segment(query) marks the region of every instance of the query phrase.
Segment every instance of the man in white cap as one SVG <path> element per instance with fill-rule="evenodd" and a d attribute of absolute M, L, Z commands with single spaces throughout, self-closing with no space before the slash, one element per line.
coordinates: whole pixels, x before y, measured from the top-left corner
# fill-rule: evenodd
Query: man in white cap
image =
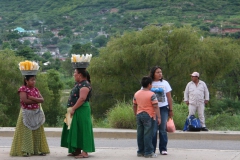
<path fill-rule="evenodd" d="M 191 81 L 187 85 L 184 92 L 184 100 L 185 102 L 188 106 L 189 112 L 189 116 L 194 115 L 195 115 L 196 111 L 198 112 L 198 116 L 200 120 L 202 127 L 201 131 L 208 131 L 207 127 L 206 129 L 204 113 L 205 104 L 207 104 L 209 100 L 209 93 L 208 89 L 204 81 L 199 80 L 199 76 L 200 76 L 198 72 L 193 72 L 191 75 Z"/>

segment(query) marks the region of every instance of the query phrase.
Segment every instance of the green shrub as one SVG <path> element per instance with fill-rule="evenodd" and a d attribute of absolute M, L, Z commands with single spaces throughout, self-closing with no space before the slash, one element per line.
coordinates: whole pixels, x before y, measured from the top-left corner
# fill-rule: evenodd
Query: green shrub
<path fill-rule="evenodd" d="M 183 104 L 173 104 L 173 110 L 174 114 L 173 118 L 175 125 L 176 129 L 178 130 L 182 130 L 184 126 L 186 119 L 188 115 L 188 106 L 186 104 L 182 103 Z"/>
<path fill-rule="evenodd" d="M 240 115 L 233 115 L 229 113 L 224 113 L 215 115 L 209 116 L 207 116 L 205 121 L 207 126 L 210 130 L 220 130 L 225 131 L 229 130 L 234 131 L 239 131 L 240 129 L 239 123 L 240 121 Z"/>
<path fill-rule="evenodd" d="M 97 120 L 95 126 L 94 124 L 95 127 L 108 128 L 108 127 L 113 128 L 118 128 L 135 129 L 136 127 L 136 119 L 133 112 L 132 107 L 132 103 L 128 102 L 129 103 L 123 102 L 118 102 L 112 109 L 107 112 L 107 118 L 103 120 Z M 235 114 L 224 112 L 220 113 L 222 114 L 219 113 L 215 115 L 213 115 L 205 114 L 205 116 L 206 126 L 211 130 L 216 130 L 227 131 L 229 130 L 234 131 L 238 131 L 240 130 L 240 126 L 238 124 L 240 120 L 240 116 L 239 114 Z M 184 103 L 180 103 L 182 104 L 175 104 L 173 105 L 174 117 L 173 117 L 176 129 L 178 130 L 182 130 L 184 126 L 186 119 L 188 115 L 188 106 Z M 195 117 L 198 117 L 197 111 L 196 113 Z"/>
<path fill-rule="evenodd" d="M 133 111 L 132 107 L 132 103 L 131 102 L 125 103 L 127 102 L 117 102 L 115 106 L 107 112 L 107 118 L 109 122 L 111 128 L 117 128 L 132 129 L 136 129 L 136 118 Z"/>
<path fill-rule="evenodd" d="M 109 122 L 107 118 L 97 119 L 96 120 L 93 116 L 92 118 L 93 122 L 93 127 L 96 128 L 111 128 Z"/>
<path fill-rule="evenodd" d="M 209 108 L 207 105 L 206 112 L 209 115 L 217 115 L 223 113 L 236 114 L 240 114 L 240 110 L 239 105 L 240 107 L 240 101 L 237 99 L 233 100 L 235 99 L 227 98 L 225 98 L 220 100 L 218 99 L 212 99 L 210 102 Z"/>

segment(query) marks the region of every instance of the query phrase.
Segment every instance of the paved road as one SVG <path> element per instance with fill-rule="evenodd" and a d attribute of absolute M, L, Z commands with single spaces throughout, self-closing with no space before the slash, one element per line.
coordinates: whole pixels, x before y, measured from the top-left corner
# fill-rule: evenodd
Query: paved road
<path fill-rule="evenodd" d="M 158 154 L 158 158 L 162 160 L 192 160 L 190 159 L 199 160 L 240 160 L 240 131 L 215 131 L 190 133 L 188 132 L 176 131 L 175 133 L 169 134 L 168 153 L 169 153 L 166 157 Z M 136 160 L 143 159 L 136 156 L 137 145 L 136 142 L 136 130 L 122 129 L 110 129 L 94 128 L 94 132 L 96 148 L 96 152 L 88 154 L 91 160 Z M 0 128 L 0 160 L 19 160 L 23 159 L 34 160 L 65 160 L 76 159 L 73 157 L 68 157 L 66 148 L 59 147 L 60 145 L 61 128 L 45 128 L 45 131 L 50 148 L 51 153 L 45 157 L 37 156 L 32 156 L 28 158 L 22 157 L 9 157 L 10 148 L 14 131 L 14 128 L 9 127 L 7 128 Z"/>
<path fill-rule="evenodd" d="M 226 141 L 206 140 L 169 140 L 168 147 L 169 148 L 188 149 L 206 149 L 225 150 L 240 150 L 240 142 L 238 141 Z M 129 148 L 127 147 L 136 148 L 137 144 L 135 139 L 115 139 L 99 138 L 95 138 L 95 144 L 96 148 Z M 58 137 L 48 137 L 47 140 L 50 147 L 59 147 L 60 145 L 60 138 Z M 12 142 L 12 138 L 10 137 L 0 137 L 0 146 L 3 147 L 10 147 Z"/>
<path fill-rule="evenodd" d="M 165 156 L 159 155 L 159 152 L 157 159 L 166 160 L 188 160 L 192 159 L 197 160 L 240 160 L 240 148 L 239 141 L 231 141 L 201 140 L 169 140 L 168 149 L 169 155 Z M 95 138 L 96 152 L 88 154 L 91 160 L 138 160 L 143 159 L 136 156 L 137 145 L 135 139 L 117 139 L 99 138 Z M 67 156 L 67 149 L 59 147 L 60 143 L 60 137 L 47 137 L 50 148 L 51 154 L 44 157 L 40 156 L 22 157 L 10 157 L 9 155 L 12 138 L 10 137 L 0 137 L 0 160 L 26 160 L 24 159 L 32 160 L 40 160 L 44 159 L 49 160 L 71 160 L 76 158 Z"/>

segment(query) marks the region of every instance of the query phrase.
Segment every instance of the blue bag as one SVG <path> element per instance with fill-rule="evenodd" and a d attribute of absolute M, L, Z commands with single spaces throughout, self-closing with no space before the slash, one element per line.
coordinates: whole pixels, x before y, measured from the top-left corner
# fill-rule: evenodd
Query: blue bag
<path fill-rule="evenodd" d="M 197 118 L 193 115 L 191 115 L 191 116 L 187 118 L 184 126 L 183 131 L 200 131 L 202 128 L 199 118 Z"/>

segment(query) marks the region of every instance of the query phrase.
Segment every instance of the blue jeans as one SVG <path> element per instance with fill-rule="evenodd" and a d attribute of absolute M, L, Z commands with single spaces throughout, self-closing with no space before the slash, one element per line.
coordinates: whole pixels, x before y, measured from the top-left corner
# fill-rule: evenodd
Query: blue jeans
<path fill-rule="evenodd" d="M 137 152 L 138 154 L 149 155 L 153 153 L 153 143 L 152 145 L 153 131 L 155 122 L 156 121 L 151 118 L 147 112 L 142 112 L 138 114 L 137 115 L 137 138 L 138 150 Z"/>
<path fill-rule="evenodd" d="M 160 153 L 163 151 L 167 151 L 168 135 L 167 137 L 166 124 L 168 119 L 168 115 L 169 111 L 168 106 L 166 106 L 158 108 L 160 109 L 161 121 L 161 123 L 158 127 L 157 122 L 155 122 L 154 129 L 154 135 L 152 141 L 152 142 L 154 149 L 154 154 L 156 150 L 157 140 L 157 133 L 159 129 L 159 149 Z"/>

